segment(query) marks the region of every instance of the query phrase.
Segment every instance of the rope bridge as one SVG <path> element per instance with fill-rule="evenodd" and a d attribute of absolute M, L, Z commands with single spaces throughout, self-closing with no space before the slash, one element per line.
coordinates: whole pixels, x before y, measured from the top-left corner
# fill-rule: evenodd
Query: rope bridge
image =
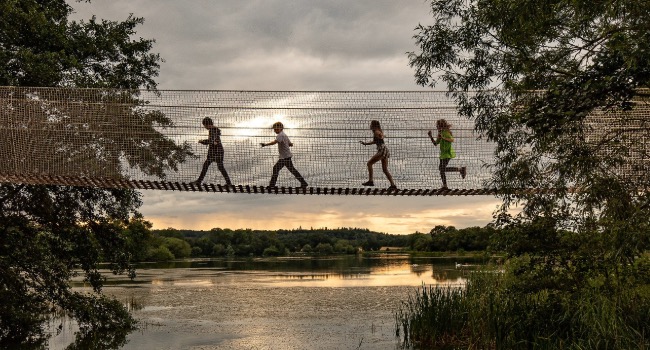
<path fill-rule="evenodd" d="M 474 131 L 472 122 L 457 115 L 455 103 L 442 92 L 378 92 L 161 91 L 16 87 L 0 87 L 0 182 L 166 190 L 247 193 L 367 195 L 473 195 L 495 193 L 483 185 L 490 176 L 489 167 L 494 161 L 494 145 L 482 140 Z M 466 167 L 466 177 L 462 178 L 459 173 L 447 173 L 448 188 L 442 188 L 439 170 L 439 149 L 433 145 L 427 134 L 442 117 L 452 125 L 456 157 L 450 161 L 449 167 Z M 374 168 L 375 187 L 361 186 L 368 178 L 366 163 L 376 152 L 375 145 L 363 146 L 358 141 L 371 141 L 370 120 L 380 121 L 390 155 L 388 166 L 398 188 L 391 190 L 378 161 Z M 276 187 L 268 187 L 274 165 L 279 160 L 277 146 L 261 147 L 260 143 L 272 142 L 276 136 L 271 126 L 279 120 L 292 143 L 293 163 L 309 185 L 304 188 L 288 170 L 280 171 Z M 225 183 L 216 163 L 212 163 L 202 183 L 196 183 L 209 149 L 198 141 L 208 139 L 208 131 L 201 123 L 208 116 L 219 129 L 224 152 L 223 164 L 232 182 L 232 186 Z"/>

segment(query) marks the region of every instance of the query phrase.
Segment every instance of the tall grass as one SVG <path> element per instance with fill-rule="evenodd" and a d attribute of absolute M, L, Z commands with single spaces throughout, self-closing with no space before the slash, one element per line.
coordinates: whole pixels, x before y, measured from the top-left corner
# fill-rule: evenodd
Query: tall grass
<path fill-rule="evenodd" d="M 463 333 L 467 322 L 467 305 L 464 291 L 458 287 L 439 288 L 434 286 L 422 286 L 420 290 L 413 295 L 409 295 L 408 299 L 396 313 L 396 336 L 403 336 L 403 345 L 420 345 L 426 348 L 450 344 L 461 344 L 465 337 Z"/>
<path fill-rule="evenodd" d="M 404 348 L 441 349 L 650 349 L 650 298 L 648 294 L 637 290 L 624 292 L 616 296 L 607 295 L 594 288 L 565 294 L 556 290 L 543 290 L 532 293 L 522 293 L 508 287 L 506 278 L 503 274 L 491 273 L 473 273 L 465 288 L 449 287 L 422 286 L 405 301 L 395 315 L 396 333 Z"/>

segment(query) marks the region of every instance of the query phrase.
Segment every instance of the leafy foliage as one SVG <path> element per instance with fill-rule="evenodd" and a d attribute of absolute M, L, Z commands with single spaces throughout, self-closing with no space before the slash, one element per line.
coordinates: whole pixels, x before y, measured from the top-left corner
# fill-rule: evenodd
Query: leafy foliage
<path fill-rule="evenodd" d="M 0 40 L 2 47 L 0 54 L 0 64 L 7 68 L 0 73 L 0 85 L 23 86 L 58 86 L 136 89 L 140 88 L 155 89 L 156 85 L 154 78 L 158 75 L 160 58 L 158 54 L 150 53 L 154 40 L 146 39 L 132 40 L 136 27 L 144 22 L 143 18 L 130 16 L 124 21 L 99 20 L 94 17 L 86 21 L 71 21 L 67 19 L 73 10 L 69 4 L 60 0 L 7 0 L 0 5 Z"/>
<path fill-rule="evenodd" d="M 452 226 L 442 226 L 440 225 L 433 228 L 430 232 L 431 240 L 430 251 L 456 251 L 461 249 L 465 251 L 486 251 L 490 249 L 490 242 L 497 232 L 490 224 L 483 228 L 477 227 L 470 227 L 462 229 L 457 229 Z"/>
<path fill-rule="evenodd" d="M 206 231 L 167 229 L 153 231 L 153 235 L 142 246 L 149 246 L 149 254 L 139 256 L 140 261 L 147 260 L 167 260 L 189 256 L 187 251 L 191 249 L 191 255 L 198 257 L 221 257 L 229 255 L 226 247 L 231 247 L 233 255 L 243 256 L 284 255 L 288 253 L 355 254 L 360 251 L 376 251 L 383 247 L 397 248 L 401 250 L 428 252 L 446 252 L 465 251 L 484 252 L 488 250 L 490 242 L 496 235 L 495 229 L 490 226 L 484 228 L 472 227 L 457 229 L 452 226 L 435 226 L 430 234 L 416 233 L 406 235 L 386 234 L 358 228 L 345 228 L 329 229 L 325 228 L 311 229 L 279 230 L 275 231 L 263 230 L 239 229 L 235 230 L 216 228 Z M 171 243 L 182 239 L 188 244 L 184 253 L 177 254 L 178 248 L 174 248 Z M 147 248 L 141 248 L 142 252 Z"/>
<path fill-rule="evenodd" d="M 418 84 L 433 86 L 442 81 L 457 102 L 460 114 L 472 119 L 483 138 L 496 143 L 494 175 L 486 186 L 498 189 L 504 203 L 494 218 L 500 233 L 493 248 L 508 252 L 507 298 L 518 300 L 529 294 L 541 298 L 521 312 L 537 320 L 557 320 L 547 324 L 554 337 L 574 340 L 577 347 L 588 344 L 589 332 L 563 333 L 564 323 L 544 313 L 545 308 L 566 316 L 567 329 L 575 329 L 580 321 L 565 315 L 582 315 L 578 305 L 610 305 L 617 321 L 608 326 L 641 342 L 647 327 L 625 317 L 625 309 L 632 305 L 622 302 L 626 298 L 638 300 L 636 314 L 647 311 L 649 294 L 641 292 L 647 284 L 647 274 L 639 260 L 650 247 L 649 149 L 646 141 L 650 135 L 648 89 L 650 80 L 650 4 L 646 1 L 624 0 L 618 1 L 432 0 L 433 26 L 417 26 L 415 39 L 420 51 L 408 53 Z M 540 339 L 527 338 L 519 333 L 521 344 L 532 344 Z M 584 300 L 584 304 L 571 304 L 572 300 Z M 517 321 L 503 327 L 514 327 Z M 522 191 L 532 188 L 540 191 Z"/>
<path fill-rule="evenodd" d="M 143 254 L 139 249 L 148 238 L 150 226 L 136 211 L 140 204 L 139 193 L 129 190 L 110 190 L 72 187 L 1 184 L 0 189 L 0 347 L 37 346 L 45 341 L 42 324 L 51 311 L 62 310 L 77 320 L 81 328 L 78 346 L 82 348 L 99 334 L 103 334 L 107 346 L 120 346 L 126 333 L 133 327 L 134 321 L 122 305 L 101 295 L 103 279 L 98 266 L 99 262 L 108 262 L 111 272 L 135 274 L 131 262 Z M 56 87 L 81 87 L 105 89 L 92 92 L 107 95 L 116 88 L 122 89 L 155 88 L 161 57 L 150 52 L 154 40 L 143 39 L 133 40 L 135 29 L 144 19 L 130 16 L 124 21 L 98 20 L 94 17 L 87 21 L 70 21 L 71 7 L 65 0 L 7 0 L 0 2 L 0 85 Z M 91 154 L 96 156 L 96 163 L 83 171 L 97 171 L 119 177 L 118 159 L 126 159 L 128 166 L 137 167 L 146 173 L 161 176 L 165 169 L 174 167 L 189 155 L 187 145 L 178 145 L 160 134 L 149 140 L 126 139 L 108 130 L 99 138 L 90 138 L 79 133 L 79 138 L 62 143 L 53 143 L 37 152 L 25 153 L 24 162 L 36 162 L 38 166 L 56 166 L 57 162 L 72 161 Z M 0 148 L 6 150 L 21 144 L 12 138 L 37 121 L 44 126 L 38 135 L 22 135 L 21 140 L 48 142 L 47 134 L 59 128 L 81 128 L 84 124 L 105 122 L 87 106 L 85 110 L 57 110 L 35 100 L 31 106 L 34 112 L 31 120 L 19 120 L 9 107 L 0 109 L 0 127 L 12 128 L 15 132 L 2 137 Z M 140 127 L 153 129 L 170 125 L 170 121 L 160 113 L 140 113 L 137 108 L 123 107 L 138 117 Z M 72 291 L 67 282 L 80 272 L 96 293 L 88 295 Z M 137 94 L 128 93 L 126 106 L 138 106 Z M 105 336 L 108 329 L 121 331 L 121 335 L 113 338 Z M 16 163 L 1 166 L 15 166 L 20 172 L 29 170 Z"/>
<path fill-rule="evenodd" d="M 637 331 L 648 332 L 647 313 L 650 309 L 647 298 L 639 298 L 637 291 L 629 290 L 622 292 L 620 300 L 613 299 L 594 288 L 573 295 L 550 290 L 540 290 L 529 293 L 519 293 L 510 289 L 507 276 L 490 271 L 485 273 L 475 272 L 464 288 L 424 286 L 408 297 L 396 313 L 396 333 L 402 340 L 405 348 L 468 349 L 621 349 L 644 348 L 648 341 Z"/>
<path fill-rule="evenodd" d="M 152 248 L 151 254 L 144 259 L 157 260 L 166 260 L 164 255 L 159 250 L 165 248 L 173 253 L 170 258 L 183 258 L 186 253 L 179 257 L 170 244 L 171 240 L 184 240 L 195 256 L 214 257 L 221 257 L 230 255 L 245 256 L 283 255 L 287 252 L 292 253 L 308 253 L 315 252 L 323 254 L 339 253 L 348 254 L 356 254 L 359 248 L 365 251 L 378 250 L 381 246 L 401 247 L 408 248 L 410 235 L 395 235 L 370 231 L 366 229 L 355 228 L 279 230 L 275 231 L 267 230 L 235 229 L 237 230 L 215 228 L 208 231 L 180 230 L 172 228 L 162 230 L 153 230 L 154 237 L 145 244 Z"/>

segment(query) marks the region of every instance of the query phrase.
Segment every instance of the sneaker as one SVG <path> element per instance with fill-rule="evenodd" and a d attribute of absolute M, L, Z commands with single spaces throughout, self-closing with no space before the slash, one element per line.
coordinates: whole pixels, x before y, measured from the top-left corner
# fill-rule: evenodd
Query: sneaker
<path fill-rule="evenodd" d="M 362 184 L 364 186 L 374 186 L 374 182 L 372 181 L 368 181 Z"/>
<path fill-rule="evenodd" d="M 448 190 L 449 188 L 448 189 L 447 185 L 443 185 L 440 189 L 441 190 Z"/>
<path fill-rule="evenodd" d="M 465 179 L 467 173 L 466 168 L 467 167 L 462 167 L 461 169 L 460 167 L 460 172 L 462 179 Z"/>
<path fill-rule="evenodd" d="M 392 185 L 388 187 L 388 190 L 397 190 L 397 187 L 394 185 Z"/>

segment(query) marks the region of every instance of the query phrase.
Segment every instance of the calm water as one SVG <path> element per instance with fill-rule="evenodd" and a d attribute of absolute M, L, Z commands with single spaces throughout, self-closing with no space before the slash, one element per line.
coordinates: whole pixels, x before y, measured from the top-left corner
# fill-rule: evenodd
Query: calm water
<path fill-rule="evenodd" d="M 414 258 L 404 255 L 386 255 L 378 257 L 362 257 L 352 256 L 317 258 L 288 258 L 233 260 L 212 259 L 141 265 L 135 281 L 119 276 L 109 278 L 104 291 L 131 306 L 142 327 L 127 337 L 127 342 L 121 349 L 393 349 L 399 345 L 395 337 L 394 313 L 407 297 L 423 284 L 450 285 L 463 285 L 469 272 L 477 266 L 469 260 L 432 258 Z M 64 349 L 74 341 L 75 323 L 66 322 L 62 331 L 51 339 L 50 349 Z M 82 283 L 77 283 L 74 288 L 85 289 Z"/>

